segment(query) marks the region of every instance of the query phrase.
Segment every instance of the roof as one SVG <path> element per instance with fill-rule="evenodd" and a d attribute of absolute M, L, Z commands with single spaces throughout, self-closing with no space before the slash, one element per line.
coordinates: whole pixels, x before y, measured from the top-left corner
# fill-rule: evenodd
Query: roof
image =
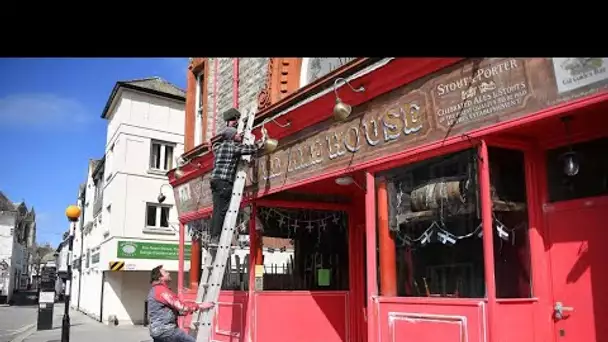
<path fill-rule="evenodd" d="M 186 98 L 186 91 L 171 83 L 157 76 L 156 77 L 152 77 L 137 79 L 116 82 L 108 100 L 100 117 L 106 119 L 109 110 L 119 90 L 122 88 L 137 90 L 142 92 L 176 100 L 185 102 Z"/>
<path fill-rule="evenodd" d="M 0 191 L 0 211 L 16 211 L 17 209 L 15 205 Z"/>
<path fill-rule="evenodd" d="M 89 159 L 89 167 L 91 170 L 95 170 L 97 166 L 101 161 L 101 159 Z"/>

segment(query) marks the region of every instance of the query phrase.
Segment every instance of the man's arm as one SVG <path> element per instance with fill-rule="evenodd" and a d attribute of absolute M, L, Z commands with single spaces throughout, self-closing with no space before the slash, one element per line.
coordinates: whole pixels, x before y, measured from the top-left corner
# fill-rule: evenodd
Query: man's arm
<path fill-rule="evenodd" d="M 178 312 L 179 315 L 187 315 L 199 309 L 199 305 L 193 303 L 189 303 L 183 302 L 173 293 L 169 289 L 161 287 L 156 288 L 155 296 L 158 301 Z"/>
<path fill-rule="evenodd" d="M 249 155 L 253 154 L 257 152 L 259 148 L 255 145 L 238 144 L 237 147 L 237 153 L 241 155 Z"/>

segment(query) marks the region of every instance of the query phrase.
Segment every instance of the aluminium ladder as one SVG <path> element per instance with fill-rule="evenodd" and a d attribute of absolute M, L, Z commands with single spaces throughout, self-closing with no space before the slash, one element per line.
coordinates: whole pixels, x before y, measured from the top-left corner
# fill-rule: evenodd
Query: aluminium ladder
<path fill-rule="evenodd" d="M 196 298 L 196 303 L 205 302 L 211 302 L 216 304 L 212 309 L 201 311 L 196 311 L 193 315 L 190 327 L 191 333 L 196 331 L 196 342 L 209 342 L 212 334 L 212 322 L 216 311 L 218 307 L 217 304 L 225 272 L 227 262 L 231 252 L 231 247 L 236 228 L 236 223 L 240 208 L 247 174 L 248 165 L 251 159 L 251 155 L 243 155 L 238 165 L 229 206 L 224 220 L 221 234 L 217 249 L 208 246 L 205 255 L 203 269 Z M 251 145 L 254 141 L 254 137 L 251 133 L 255 116 L 254 110 L 248 110 L 246 116 L 240 115 L 238 120 L 237 133 L 243 133 L 243 143 Z"/>

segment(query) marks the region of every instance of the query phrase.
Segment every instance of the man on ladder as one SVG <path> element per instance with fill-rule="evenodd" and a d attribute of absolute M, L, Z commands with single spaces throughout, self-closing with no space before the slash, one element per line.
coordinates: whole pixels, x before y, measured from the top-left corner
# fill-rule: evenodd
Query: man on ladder
<path fill-rule="evenodd" d="M 209 247 L 215 247 L 218 245 L 226 213 L 230 203 L 237 166 L 242 155 L 251 155 L 257 152 L 263 142 L 259 142 L 255 145 L 247 145 L 242 143 L 243 137 L 242 133 L 238 133 L 236 128 L 229 124 L 223 131 L 220 136 L 220 140 L 213 144 L 214 161 L 214 165 L 211 176 L 210 185 L 212 194 L 213 208 L 211 223 Z"/>

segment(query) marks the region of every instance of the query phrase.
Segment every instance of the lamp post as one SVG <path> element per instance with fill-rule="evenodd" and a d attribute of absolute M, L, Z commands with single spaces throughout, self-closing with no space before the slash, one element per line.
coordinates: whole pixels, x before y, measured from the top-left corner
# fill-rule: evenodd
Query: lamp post
<path fill-rule="evenodd" d="M 72 267 L 72 262 L 73 242 L 76 226 L 76 222 L 80 219 L 81 210 L 78 206 L 70 205 L 65 212 L 68 219 L 72 224 L 69 236 L 67 262 L 67 277 L 65 289 L 65 304 L 64 313 L 62 321 L 62 327 L 61 342 L 69 342 L 70 330 L 70 324 L 69 309 L 71 293 Z"/>

